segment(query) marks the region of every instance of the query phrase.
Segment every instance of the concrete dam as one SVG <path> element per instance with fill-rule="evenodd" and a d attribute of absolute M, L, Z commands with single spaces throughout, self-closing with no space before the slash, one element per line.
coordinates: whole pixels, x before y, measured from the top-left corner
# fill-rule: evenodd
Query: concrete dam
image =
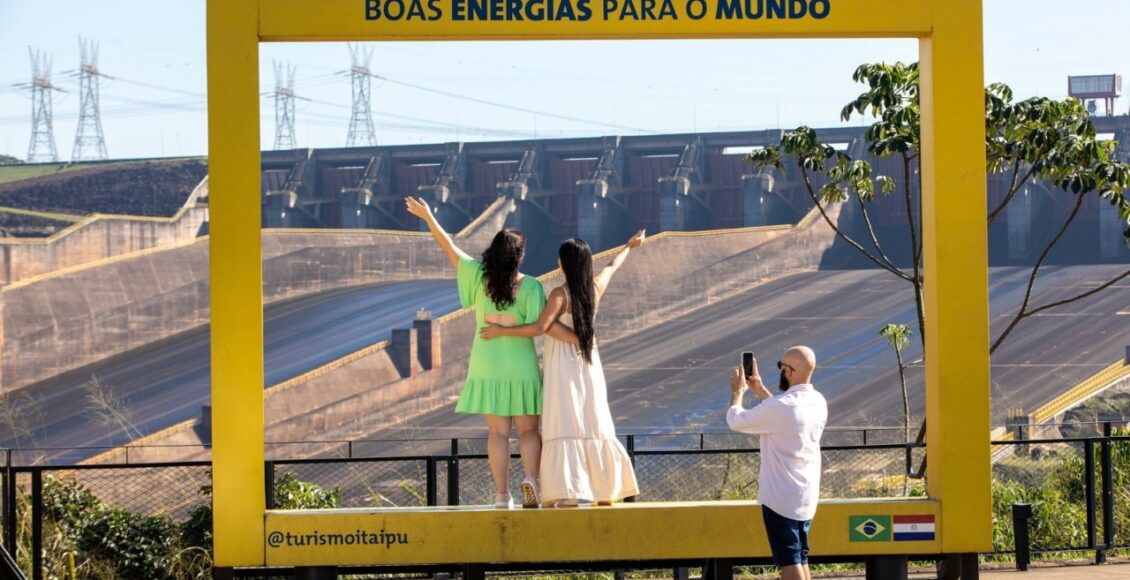
<path fill-rule="evenodd" d="M 264 299 L 276 312 L 300 312 L 305 300 L 334 312 L 350 301 L 370 300 L 352 292 L 389 285 L 451 278 L 450 268 L 418 223 L 402 209 L 404 195 L 424 196 L 467 251 L 479 252 L 500 227 L 519 227 L 531 234 L 525 271 L 534 275 L 551 270 L 561 238 L 583 236 L 599 250 L 616 246 L 638 227 L 660 235 L 621 276 L 622 291 L 611 293 L 598 324 L 609 343 L 610 380 L 616 367 L 636 377 L 624 385 L 667 380 L 656 374 L 635 375 L 629 359 L 655 357 L 627 346 L 635 340 L 679 362 L 677 375 L 707 384 L 714 356 L 684 360 L 658 337 L 699 319 L 695 340 L 708 340 L 723 304 L 740 312 L 761 307 L 741 300 L 779 279 L 866 266 L 823 225 L 797 172 L 759 171 L 743 161 L 749 149 L 777 143 L 780 131 L 263 152 L 261 192 L 264 245 Z M 130 377 L 156 349 L 175 353 L 205 336 L 208 317 L 207 180 L 188 187 L 179 210 L 167 217 L 94 216 L 44 239 L 3 240 L 8 284 L 3 291 L 3 389 L 36 403 L 79 398 L 92 377 L 116 377 L 107 386 L 133 392 L 140 408 L 161 409 L 162 387 Z M 457 389 L 472 330 L 442 295 L 451 291 L 438 285 L 416 288 L 397 316 L 371 319 L 387 325 L 356 344 L 357 349 L 268 370 L 269 441 L 292 441 L 313 436 L 362 437 L 402 423 L 424 429 L 430 413 L 443 413 Z M 991 229 L 995 314 L 1016 296 L 1017 275 L 1006 267 L 1029 264 L 1065 208 L 1048 184 L 1032 184 Z M 1098 279 L 1130 261 L 1130 251 L 1116 242 L 1119 224 L 1102 205 L 1085 206 L 1071 240 L 1050 261 L 1065 267 L 1047 283 L 1068 286 Z M 207 360 L 184 364 L 184 389 L 177 373 L 163 389 L 177 390 L 179 412 L 135 417 L 157 441 L 206 442 Z M 79 404 L 56 436 L 45 422 L 29 429 L 30 438 L 3 426 L 5 440 L 29 447 L 120 444 L 123 438 L 83 421 Z M 1119 327 L 1118 286 L 1109 290 L 1115 297 L 1095 301 L 1096 319 L 1112 324 L 1103 346 L 1046 370 L 1066 380 L 1104 366 L 1130 337 Z M 876 338 L 818 324 L 810 327 L 833 343 L 858 346 L 868 357 L 842 354 L 844 399 L 871 382 L 862 360 L 882 357 Z M 881 197 L 871 214 L 877 234 L 899 262 L 907 207 L 900 196 Z M 824 140 L 865 159 L 861 129 L 821 130 Z M 704 408 L 676 397 L 670 400 L 672 420 L 697 425 Z M 832 219 L 846 231 L 861 233 L 864 225 L 853 205 L 837 206 Z M 323 330 L 286 327 L 287 342 L 304 349 L 303 336 L 334 332 L 332 314 Z M 812 281 L 830 293 L 861 284 L 849 274 Z M 891 298 L 890 308 L 867 319 L 868 325 L 907 314 L 906 298 Z M 433 325 L 406 328 L 403 318 L 424 305 L 435 311 Z M 710 352 L 740 349 L 747 339 L 729 330 Z M 829 321 L 841 320 L 862 305 L 848 301 L 828 308 Z M 1061 331 L 1050 318 L 1031 334 L 1052 342 Z M 871 159 L 878 172 L 895 175 L 903 169 L 888 159 Z M 1030 349 L 1002 357 L 1001 373 L 1015 367 Z M 990 181 L 990 205 L 1008 185 L 995 178 Z M 661 413 L 645 413 L 637 426 L 652 426 Z M 887 422 L 887 413 L 876 410 L 870 421 Z M 845 423 L 865 420 L 853 412 L 841 417 Z M 637 395 L 625 392 L 616 412 Z M 1014 373 L 1014 381 L 1030 382 L 1034 376 Z M 751 327 L 771 323 L 766 312 Z M 800 286 L 785 285 L 779 291 L 795 294 Z M 1039 390 L 1026 404 L 1051 395 Z"/>

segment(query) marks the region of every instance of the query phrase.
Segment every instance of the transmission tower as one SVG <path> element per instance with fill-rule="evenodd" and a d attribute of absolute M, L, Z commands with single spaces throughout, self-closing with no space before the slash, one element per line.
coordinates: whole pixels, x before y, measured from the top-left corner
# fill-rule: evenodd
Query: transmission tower
<path fill-rule="evenodd" d="M 369 63 L 371 59 L 372 50 L 351 44 L 349 47 L 352 59 L 352 65 L 350 72 L 352 83 L 352 113 L 346 143 L 346 147 L 369 146 L 376 146 L 376 138 L 371 113 L 371 95 L 370 91 L 372 74 L 369 69 Z"/>
<path fill-rule="evenodd" d="M 31 81 L 27 86 L 32 94 L 32 129 L 27 161 L 31 163 L 58 161 L 58 157 L 53 134 L 52 107 L 53 91 L 62 91 L 51 83 L 51 63 L 46 54 L 28 48 L 33 72 Z"/>
<path fill-rule="evenodd" d="M 80 112 L 74 145 L 72 152 L 72 162 L 92 160 L 103 160 L 108 158 L 107 150 L 100 118 L 99 95 L 99 78 L 103 76 L 98 69 L 98 45 L 91 40 L 79 38 L 80 45 L 81 67 L 78 72 L 80 88 Z"/>
<path fill-rule="evenodd" d="M 274 149 L 279 150 L 296 148 L 295 129 L 295 98 L 294 87 L 295 67 L 277 62 L 274 64 L 275 78 L 275 89 L 273 94 L 275 103 L 275 136 Z"/>

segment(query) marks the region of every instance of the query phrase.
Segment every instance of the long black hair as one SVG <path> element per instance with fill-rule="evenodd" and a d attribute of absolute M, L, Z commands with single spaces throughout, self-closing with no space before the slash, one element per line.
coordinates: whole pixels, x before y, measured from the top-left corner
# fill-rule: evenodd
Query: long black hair
<path fill-rule="evenodd" d="M 586 362 L 592 363 L 592 355 L 595 339 L 595 321 L 596 295 L 593 272 L 591 248 L 584 240 L 577 238 L 566 240 L 559 248 L 559 258 L 569 291 L 574 331 L 579 340 L 581 353 Z"/>
<path fill-rule="evenodd" d="M 483 277 L 485 292 L 499 310 L 503 310 L 514 304 L 517 295 L 516 286 L 517 278 L 526 247 L 526 238 L 520 230 L 507 228 L 498 232 L 487 249 L 482 253 Z"/>

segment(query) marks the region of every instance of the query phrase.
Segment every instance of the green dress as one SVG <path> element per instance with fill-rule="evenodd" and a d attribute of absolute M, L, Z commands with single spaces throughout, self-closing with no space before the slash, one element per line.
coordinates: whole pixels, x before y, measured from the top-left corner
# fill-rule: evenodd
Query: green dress
<path fill-rule="evenodd" d="M 545 306 L 546 298 L 541 281 L 526 275 L 522 280 L 514 303 L 504 310 L 498 309 L 486 293 L 481 261 L 461 257 L 457 271 L 458 291 L 462 307 L 474 307 L 476 324 L 467 377 L 456 408 L 456 413 L 485 414 L 503 416 L 540 415 L 542 411 L 542 378 L 533 339 L 518 337 L 499 337 L 489 341 L 482 340 L 477 331 L 485 326 L 485 316 L 489 314 L 507 314 L 516 318 L 516 326 L 536 322 Z"/>

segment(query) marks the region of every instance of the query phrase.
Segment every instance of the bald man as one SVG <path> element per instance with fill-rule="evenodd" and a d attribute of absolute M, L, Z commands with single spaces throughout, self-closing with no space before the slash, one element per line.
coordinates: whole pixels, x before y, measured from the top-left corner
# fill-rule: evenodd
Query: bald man
<path fill-rule="evenodd" d="M 731 384 L 731 405 L 727 413 L 727 423 L 733 431 L 760 435 L 759 501 L 774 561 L 780 567 L 783 580 L 810 580 L 808 532 L 816 510 L 820 487 L 821 465 L 820 440 L 827 418 L 827 402 L 810 382 L 816 366 L 814 352 L 806 346 L 797 346 L 789 349 L 777 364 L 780 374 L 778 394 L 774 395 L 763 384 L 754 360 L 753 375 L 745 378 L 743 368 L 734 369 Z M 747 388 L 762 402 L 748 410 L 743 407 L 742 399 Z"/>

